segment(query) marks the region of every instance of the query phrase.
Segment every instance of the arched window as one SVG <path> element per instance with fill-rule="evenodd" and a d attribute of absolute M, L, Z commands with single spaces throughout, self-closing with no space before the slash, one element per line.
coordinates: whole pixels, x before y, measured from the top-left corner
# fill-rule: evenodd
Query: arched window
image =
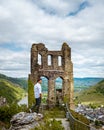
<path fill-rule="evenodd" d="M 52 56 L 50 55 L 48 55 L 48 65 L 52 65 Z"/>
<path fill-rule="evenodd" d="M 38 55 L 38 64 L 41 65 L 42 63 L 42 57 L 39 53 Z"/>
<path fill-rule="evenodd" d="M 62 57 L 60 56 L 58 56 L 58 66 L 62 66 Z"/>
<path fill-rule="evenodd" d="M 57 79 L 56 77 L 55 84 L 55 88 L 58 89 L 62 89 L 62 87 L 63 79 L 59 77 Z"/>

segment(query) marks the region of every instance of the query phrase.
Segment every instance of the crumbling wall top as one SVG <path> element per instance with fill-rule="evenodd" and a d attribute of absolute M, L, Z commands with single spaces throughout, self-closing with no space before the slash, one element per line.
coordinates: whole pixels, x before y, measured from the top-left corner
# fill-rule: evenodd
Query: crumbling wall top
<path fill-rule="evenodd" d="M 40 55 L 41 54 L 42 56 L 42 54 L 47 53 L 48 50 L 43 43 L 41 43 L 35 44 L 35 42 L 32 46 L 32 48 L 34 51 L 38 51 Z"/>

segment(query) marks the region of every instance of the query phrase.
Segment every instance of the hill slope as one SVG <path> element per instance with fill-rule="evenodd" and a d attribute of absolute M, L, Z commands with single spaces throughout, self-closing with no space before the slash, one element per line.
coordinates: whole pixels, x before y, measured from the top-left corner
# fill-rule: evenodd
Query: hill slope
<path fill-rule="evenodd" d="M 0 96 L 5 97 L 6 98 L 8 103 L 11 103 L 19 101 L 25 94 L 27 92 L 23 91 L 25 90 L 23 89 L 9 81 L 5 79 L 0 79 Z"/>
<path fill-rule="evenodd" d="M 12 82 L 13 83 L 18 85 L 24 89 L 27 90 L 27 79 L 23 78 L 15 78 L 9 77 L 3 74 L 0 74 L 0 79 L 4 79 Z"/>
<path fill-rule="evenodd" d="M 99 105 L 103 104 L 104 106 L 104 80 L 100 81 L 100 82 L 93 86 L 92 86 L 86 90 L 85 90 L 81 92 L 76 95 L 76 102 L 80 102 L 86 104 L 94 104 Z"/>

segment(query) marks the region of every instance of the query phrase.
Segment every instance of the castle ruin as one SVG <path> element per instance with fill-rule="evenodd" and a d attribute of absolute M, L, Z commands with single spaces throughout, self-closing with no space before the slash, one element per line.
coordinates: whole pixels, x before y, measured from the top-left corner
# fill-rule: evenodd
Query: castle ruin
<path fill-rule="evenodd" d="M 73 65 L 71 59 L 71 48 L 66 44 L 68 43 L 63 43 L 62 47 L 60 51 L 49 51 L 42 42 L 37 44 L 33 44 L 31 50 L 31 74 L 29 74 L 29 78 L 32 82 L 34 84 L 36 83 L 38 78 L 42 76 L 46 77 L 48 80 L 48 100 L 47 105 L 55 105 L 56 103 L 55 85 L 55 82 L 56 78 L 60 77 L 63 81 L 62 86 L 62 99 L 63 101 L 68 103 L 71 110 L 73 107 Z M 39 54 L 41 57 L 41 64 L 39 64 Z M 50 57 L 50 63 L 48 63 L 48 57 Z M 59 61 L 58 59 L 60 57 L 60 64 L 59 66 Z M 32 94 L 30 93 L 29 93 L 30 95 Z"/>

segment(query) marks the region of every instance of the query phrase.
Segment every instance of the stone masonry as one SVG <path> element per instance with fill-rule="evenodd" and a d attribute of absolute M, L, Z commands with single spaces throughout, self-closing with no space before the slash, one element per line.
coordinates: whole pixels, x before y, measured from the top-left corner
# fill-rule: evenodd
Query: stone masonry
<path fill-rule="evenodd" d="M 34 84 L 36 83 L 38 78 L 42 76 L 46 77 L 48 80 L 48 105 L 55 105 L 56 101 L 55 88 L 55 82 L 56 78 L 60 77 L 63 81 L 62 88 L 62 97 L 63 101 L 68 102 L 70 109 L 74 108 L 73 107 L 73 65 L 71 59 L 71 48 L 66 44 L 68 43 L 63 43 L 62 47 L 60 51 L 49 51 L 42 42 L 37 44 L 33 44 L 31 50 L 31 74 L 29 74 L 29 78 L 32 82 Z M 52 57 L 51 58 L 51 63 L 52 64 L 48 65 L 48 56 Z M 38 55 L 41 55 L 41 64 L 38 63 Z M 59 65 L 58 61 L 58 57 L 61 57 L 61 65 Z M 31 94 L 30 92 L 29 94 Z"/>

